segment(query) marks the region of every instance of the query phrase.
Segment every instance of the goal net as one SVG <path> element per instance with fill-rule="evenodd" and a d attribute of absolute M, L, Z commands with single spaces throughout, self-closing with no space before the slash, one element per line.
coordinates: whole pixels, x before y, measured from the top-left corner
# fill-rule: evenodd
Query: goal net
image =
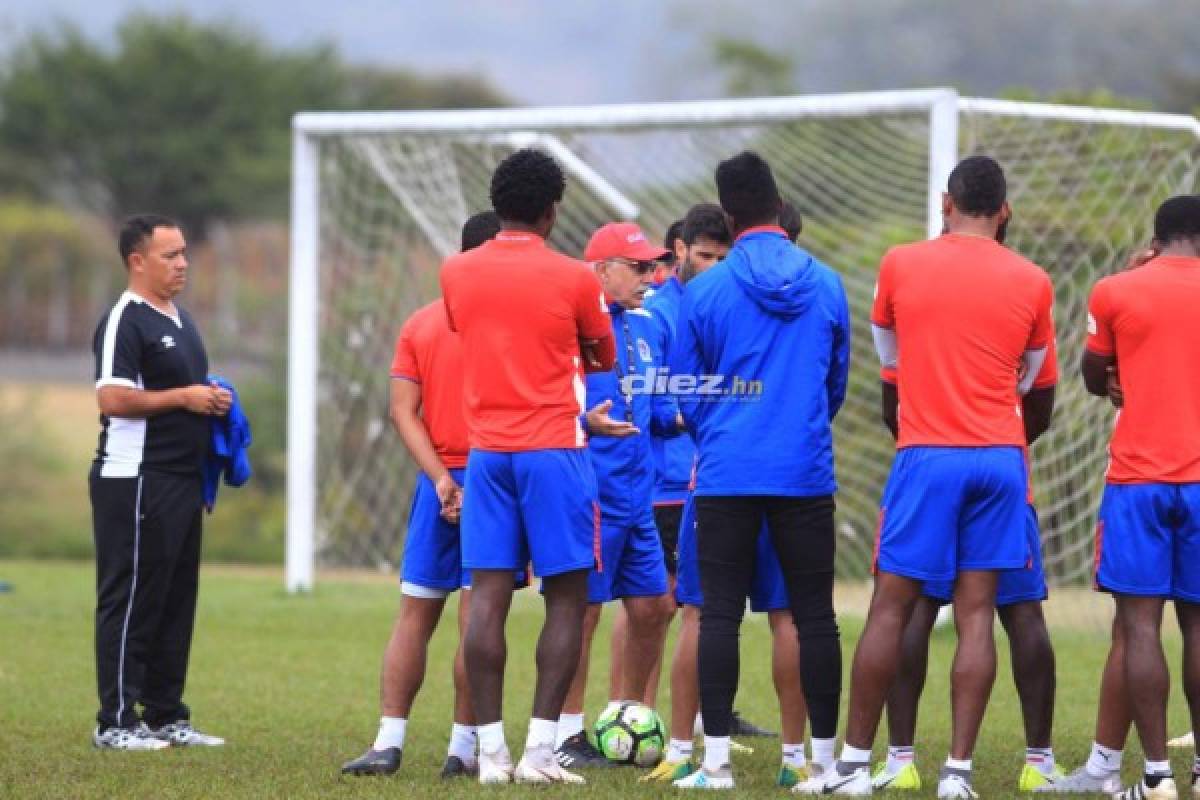
<path fill-rule="evenodd" d="M 396 334 L 408 314 L 437 296 L 440 259 L 457 249 L 461 224 L 470 213 L 488 208 L 488 184 L 495 164 L 519 147 L 539 146 L 562 164 L 569 185 L 550 244 L 577 257 L 593 230 L 604 222 L 631 218 L 656 238 L 693 203 L 716 200 L 712 174 L 717 161 L 749 147 L 770 161 L 783 195 L 805 219 L 800 243 L 843 275 L 855 326 L 849 397 L 835 425 L 838 478 L 839 576 L 859 580 L 869 574 L 879 499 L 894 448 L 879 419 L 878 369 L 867 322 L 878 261 L 888 246 L 938 233 L 944 179 L 960 155 L 993 154 L 1007 170 L 1014 216 L 1008 243 L 1049 270 L 1055 284 L 1062 378 L 1054 426 L 1034 450 L 1034 482 L 1044 530 L 1046 570 L 1055 585 L 1085 586 L 1090 574 L 1094 517 L 1103 478 L 1112 411 L 1086 394 L 1076 376 L 1088 290 L 1097 279 L 1120 268 L 1131 249 L 1148 242 L 1153 209 L 1170 194 L 1197 191 L 1200 125 L 1189 117 L 961 98 L 949 89 L 675 104 L 463 112 L 301 114 L 295 122 L 289 400 L 289 586 L 302 589 L 312 582 L 312 564 L 396 567 L 416 469 L 388 422 L 388 370 Z"/>

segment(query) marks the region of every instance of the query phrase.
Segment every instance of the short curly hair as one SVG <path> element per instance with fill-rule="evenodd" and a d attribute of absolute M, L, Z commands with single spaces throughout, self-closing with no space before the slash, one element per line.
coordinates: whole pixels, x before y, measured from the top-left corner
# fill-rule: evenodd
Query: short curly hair
<path fill-rule="evenodd" d="M 530 224 L 534 224 L 545 215 L 549 208 L 561 201 L 565 190 L 565 181 L 561 168 L 549 155 L 532 148 L 525 148 L 515 152 L 503 160 L 494 171 L 490 186 L 490 198 L 494 209 L 502 220 Z"/>
<path fill-rule="evenodd" d="M 781 204 L 781 199 L 770 166 L 760 155 L 751 151 L 745 151 L 721 162 L 717 167 L 715 177 L 720 205 L 732 219 L 735 228 L 740 229 L 777 220 Z"/>
<path fill-rule="evenodd" d="M 1180 240 L 1200 239 L 1200 195 L 1179 195 L 1171 198 L 1162 203 L 1156 213 L 1154 223 L 1154 235 L 1156 240 L 1164 245 Z"/>
<path fill-rule="evenodd" d="M 952 171 L 948 179 L 948 191 L 958 211 L 970 216 L 992 216 L 1000 212 L 1006 200 L 1006 179 L 1002 168 L 995 160 L 987 156 L 977 155 L 963 159 Z"/>

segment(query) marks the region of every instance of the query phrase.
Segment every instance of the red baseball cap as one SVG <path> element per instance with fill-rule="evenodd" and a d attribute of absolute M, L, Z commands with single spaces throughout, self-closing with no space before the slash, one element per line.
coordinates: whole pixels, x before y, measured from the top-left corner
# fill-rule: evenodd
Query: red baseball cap
<path fill-rule="evenodd" d="M 598 229 L 591 237 L 584 252 L 584 260 L 592 262 L 616 258 L 623 258 L 635 261 L 654 261 L 666 256 L 669 252 L 664 248 L 655 246 L 650 243 L 639 226 L 634 223 L 608 223 Z"/>

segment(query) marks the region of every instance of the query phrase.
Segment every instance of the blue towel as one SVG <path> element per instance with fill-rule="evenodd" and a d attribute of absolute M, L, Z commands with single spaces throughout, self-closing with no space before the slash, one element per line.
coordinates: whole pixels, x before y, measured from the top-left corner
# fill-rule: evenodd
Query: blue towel
<path fill-rule="evenodd" d="M 226 485 L 237 487 L 244 485 L 253 473 L 246 451 L 252 441 L 250 424 L 241 407 L 236 390 L 230 382 L 220 376 L 210 374 L 207 380 L 231 392 L 233 400 L 229 413 L 222 417 L 212 417 L 210 421 L 210 446 L 204 469 L 203 496 L 205 506 L 210 513 L 213 509 L 222 474 Z"/>

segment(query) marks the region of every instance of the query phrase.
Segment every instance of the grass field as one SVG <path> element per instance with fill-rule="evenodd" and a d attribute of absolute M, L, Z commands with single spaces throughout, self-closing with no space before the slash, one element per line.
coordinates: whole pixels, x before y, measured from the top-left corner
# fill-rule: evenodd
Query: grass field
<path fill-rule="evenodd" d="M 342 779 L 337 767 L 371 742 L 377 720 L 377 670 L 397 599 L 395 583 L 379 576 L 341 575 L 321 581 L 311 596 L 287 596 L 275 569 L 205 567 L 187 697 L 198 725 L 229 738 L 224 750 L 133 753 L 94 752 L 88 740 L 96 704 L 92 655 L 92 567 L 86 563 L 0 561 L 0 577 L 14 586 L 0 600 L 0 797 L 94 798 L 150 796 L 172 798 L 458 797 L 481 792 L 477 785 L 437 781 L 450 721 L 453 625 L 444 625 L 435 638 L 427 681 L 413 713 L 404 767 L 399 775 L 385 779 Z M 1057 630 L 1059 696 L 1055 743 L 1059 759 L 1074 768 L 1086 755 L 1092 732 L 1096 686 L 1107 642 L 1094 631 Z M 1004 659 L 976 757 L 977 788 L 987 797 L 1011 797 L 1023 754 L 1019 709 Z M 506 709 L 510 747 L 519 752 L 530 707 L 533 645 L 541 615 L 539 598 L 527 590 L 518 597 L 510 624 Z M 920 767 L 928 783 L 947 749 L 948 662 L 954 635 L 945 630 L 936 635 L 918 742 Z M 754 721 L 776 724 L 777 713 L 770 682 L 767 628 L 762 618 L 748 617 L 743 636 L 743 676 L 737 704 Z M 589 786 L 574 790 L 488 789 L 495 796 L 599 796 L 650 797 L 674 794 L 670 787 L 639 785 L 632 769 L 589 774 Z M 755 754 L 734 759 L 741 796 L 784 796 L 772 783 L 778 760 L 777 740 L 754 740 Z M 607 647 L 598 647 L 587 708 L 593 714 L 604 704 Z M 847 665 L 861 620 L 843 616 L 844 646 Z M 1187 729 L 1182 701 L 1176 690 L 1171 707 L 1171 731 Z M 1126 776 L 1134 776 L 1141 761 L 1134 745 L 1126 755 Z M 1169 642 L 1172 663 L 1177 663 L 1178 643 Z M 1181 757 L 1175 767 L 1184 775 L 1188 765 Z M 930 789 L 913 796 L 933 797 Z"/>

